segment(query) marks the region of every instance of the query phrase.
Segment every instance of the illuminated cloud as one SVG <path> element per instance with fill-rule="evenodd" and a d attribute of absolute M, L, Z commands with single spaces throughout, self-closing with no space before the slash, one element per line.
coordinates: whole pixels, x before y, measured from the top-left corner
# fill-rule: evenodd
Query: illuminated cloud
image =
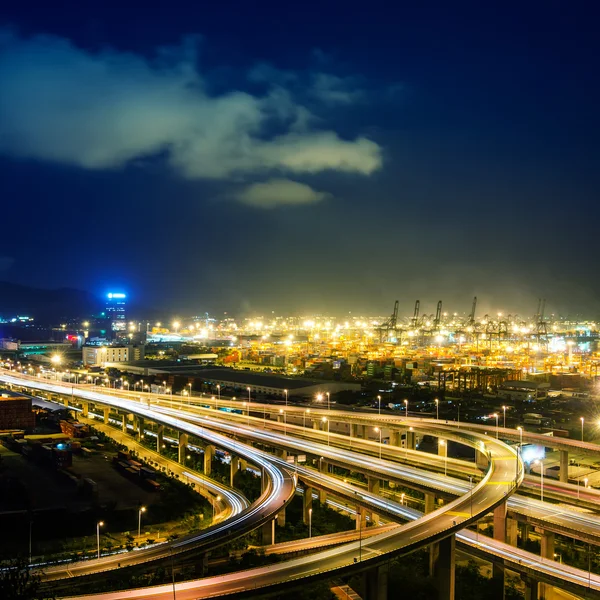
<path fill-rule="evenodd" d="M 382 167 L 381 148 L 368 138 L 343 139 L 334 131 L 312 126 L 319 121 L 313 116 L 314 104 L 309 110 L 277 81 L 259 96 L 235 89 L 219 95 L 208 94 L 206 82 L 195 68 L 195 42 L 189 40 L 179 49 L 161 50 L 154 61 L 134 54 L 109 50 L 90 52 L 76 47 L 68 40 L 53 36 L 21 37 L 9 30 L 0 33 L 0 154 L 49 161 L 91 169 L 106 169 L 123 167 L 133 160 L 161 155 L 184 177 L 220 179 L 277 173 L 299 174 L 333 170 L 367 175 Z M 343 103 L 347 92 L 339 79 L 319 80 L 320 94 L 330 97 L 322 103 Z"/>
<path fill-rule="evenodd" d="M 286 179 L 272 179 L 262 183 L 255 183 L 248 186 L 243 189 L 234 196 L 236 200 L 247 205 L 258 208 L 270 209 L 282 206 L 307 205 L 314 204 L 322 201 L 328 198 L 329 194 L 317 191 L 305 184 Z"/>

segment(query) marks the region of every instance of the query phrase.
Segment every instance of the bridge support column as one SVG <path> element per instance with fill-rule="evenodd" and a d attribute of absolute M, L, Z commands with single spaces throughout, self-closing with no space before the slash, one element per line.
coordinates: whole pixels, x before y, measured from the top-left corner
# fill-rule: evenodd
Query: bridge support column
<path fill-rule="evenodd" d="M 313 494 L 313 487 L 305 487 L 303 494 L 303 520 L 304 524 L 308 525 L 310 517 L 309 513 L 312 508 Z"/>
<path fill-rule="evenodd" d="M 364 574 L 365 582 L 364 588 L 366 600 L 387 600 L 388 596 L 388 582 L 389 568 L 387 564 L 372 568 Z"/>
<path fill-rule="evenodd" d="M 314 419 L 312 425 L 313 430 L 320 430 L 320 422 L 316 419 Z"/>
<path fill-rule="evenodd" d="M 569 455 L 567 450 L 560 450 L 560 465 L 559 476 L 560 482 L 567 483 L 569 475 Z"/>
<path fill-rule="evenodd" d="M 476 449 L 475 452 L 475 458 L 476 466 L 483 469 L 487 468 L 488 462 L 487 456 L 482 452 L 481 451 Z"/>
<path fill-rule="evenodd" d="M 368 489 L 369 493 L 375 494 L 379 494 L 380 488 L 380 481 L 378 478 L 369 476 L 368 479 Z M 371 520 L 374 526 L 379 526 L 379 515 L 372 512 L 371 511 L 370 516 Z"/>
<path fill-rule="evenodd" d="M 284 527 L 286 522 L 286 511 L 285 507 L 281 509 L 277 515 L 277 525 L 280 527 Z"/>
<path fill-rule="evenodd" d="M 188 435 L 183 433 L 179 433 L 178 460 L 179 464 L 185 465 L 185 461 L 187 452 L 188 440 Z"/>
<path fill-rule="evenodd" d="M 350 437 L 358 437 L 358 425 L 354 423 L 351 423 L 350 425 L 350 429 L 349 433 Z"/>
<path fill-rule="evenodd" d="M 539 582 L 532 578 L 528 577 L 524 575 L 520 575 L 521 578 L 525 586 L 525 600 L 539 600 Z"/>
<path fill-rule="evenodd" d="M 123 433 L 127 433 L 128 429 L 127 428 L 127 415 L 122 415 L 122 431 Z"/>
<path fill-rule="evenodd" d="M 555 533 L 539 529 L 535 529 L 541 534 L 541 554 L 540 552 L 542 558 L 554 560 L 555 540 Z"/>
<path fill-rule="evenodd" d="M 87 418 L 88 417 L 89 407 L 89 403 L 87 402 L 82 402 L 82 416 Z"/>
<path fill-rule="evenodd" d="M 261 541 L 263 546 L 271 545 L 275 543 L 275 520 L 273 519 L 262 525 L 260 529 L 261 537 Z"/>
<path fill-rule="evenodd" d="M 109 407 L 105 407 L 103 410 L 103 421 L 105 425 L 108 425 L 109 421 L 110 409 Z"/>
<path fill-rule="evenodd" d="M 401 436 L 400 431 L 396 430 L 390 430 L 390 445 L 398 447 L 401 446 Z"/>
<path fill-rule="evenodd" d="M 506 542 L 512 546 L 517 547 L 518 543 L 518 521 L 515 519 L 510 517 L 506 519 Z"/>
<path fill-rule="evenodd" d="M 366 529 L 367 524 L 366 515 L 367 517 L 366 510 L 358 505 L 356 508 L 356 529 L 357 531 L 361 529 Z"/>
<path fill-rule="evenodd" d="M 138 441 L 141 441 L 144 435 L 144 419 L 140 417 L 139 416 L 136 420 L 137 426 L 137 437 Z"/>
<path fill-rule="evenodd" d="M 162 448 L 164 441 L 164 427 L 163 425 L 159 425 L 157 430 L 156 445 L 156 451 L 160 454 L 162 450 Z"/>
<path fill-rule="evenodd" d="M 216 448 L 212 445 L 206 445 L 204 451 L 203 472 L 205 476 L 210 476 L 212 471 L 212 461 L 214 454 Z"/>
<path fill-rule="evenodd" d="M 415 432 L 411 430 L 407 430 L 406 435 L 406 448 L 410 450 L 415 450 L 416 446 L 416 437 Z"/>
<path fill-rule="evenodd" d="M 443 438 L 438 438 L 438 449 L 437 447 L 438 452 L 438 456 L 447 457 L 447 440 L 441 439 Z"/>
<path fill-rule="evenodd" d="M 430 550 L 430 568 L 431 574 L 436 578 L 436 586 L 438 590 L 438 600 L 454 600 L 455 596 L 455 536 L 453 535 L 433 545 Z"/>
<path fill-rule="evenodd" d="M 65 407 L 69 407 L 69 400 L 67 396 L 65 396 L 63 400 L 63 403 Z M 57 401 L 59 398 L 60 397 L 57 397 Z M 52 397 L 51 395 L 50 397 Z"/>
<path fill-rule="evenodd" d="M 427 514 L 435 510 L 435 494 L 430 492 L 425 492 L 425 506 L 424 510 L 425 514 Z"/>
<path fill-rule="evenodd" d="M 493 538 L 498 541 L 502 542 L 506 542 L 506 524 L 507 506 L 506 502 L 502 502 L 504 503 L 494 509 L 493 516 Z"/>

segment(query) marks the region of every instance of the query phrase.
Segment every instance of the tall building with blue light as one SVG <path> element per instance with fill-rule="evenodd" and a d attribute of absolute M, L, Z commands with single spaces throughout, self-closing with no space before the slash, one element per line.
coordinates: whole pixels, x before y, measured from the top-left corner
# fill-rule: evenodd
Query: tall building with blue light
<path fill-rule="evenodd" d="M 110 322 L 112 331 L 124 331 L 126 328 L 126 302 L 127 296 L 123 293 L 108 292 L 105 311 L 106 315 Z"/>

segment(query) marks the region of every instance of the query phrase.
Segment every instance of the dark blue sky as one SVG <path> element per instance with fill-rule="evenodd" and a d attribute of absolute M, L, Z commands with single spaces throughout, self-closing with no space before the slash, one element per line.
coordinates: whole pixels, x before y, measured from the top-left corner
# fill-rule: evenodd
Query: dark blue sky
<path fill-rule="evenodd" d="M 597 313 L 598 218 L 600 105 L 598 11 L 593 2 L 467 3 L 311 3 L 165 3 L 159 11 L 146 3 L 66 3 L 60 12 L 47 3 L 22 3 L 3 10 L 0 40 L 0 188 L 4 231 L 0 241 L 0 279 L 48 287 L 71 285 L 99 293 L 114 285 L 128 289 L 141 303 L 176 310 L 388 312 L 397 297 L 407 312 L 416 297 L 432 305 L 442 297 L 448 310 L 465 311 L 476 293 L 483 309 L 534 313 L 537 296 L 545 296 L 551 311 Z"/>

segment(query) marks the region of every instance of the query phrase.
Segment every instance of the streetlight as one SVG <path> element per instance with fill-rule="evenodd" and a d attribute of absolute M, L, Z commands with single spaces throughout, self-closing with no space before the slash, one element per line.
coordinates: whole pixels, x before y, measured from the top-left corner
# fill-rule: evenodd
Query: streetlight
<path fill-rule="evenodd" d="M 503 405 L 502 407 L 503 411 L 503 428 L 506 429 L 506 411 L 507 407 Z"/>
<path fill-rule="evenodd" d="M 221 398 L 220 395 L 221 388 L 220 384 L 217 384 L 217 388 L 218 396 L 217 400 L 219 403 Z M 216 408 L 214 409 L 218 410 L 218 404 L 216 404 Z"/>
<path fill-rule="evenodd" d="M 329 422 L 327 418 L 328 417 L 322 417 L 322 421 L 325 423 L 327 423 L 327 440 L 328 446 L 330 445 L 329 430 Z"/>
<path fill-rule="evenodd" d="M 382 455 L 382 431 L 379 427 L 375 427 L 374 430 L 375 432 L 379 433 L 379 458 L 381 461 Z"/>
<path fill-rule="evenodd" d="M 286 409 L 287 411 L 288 401 L 288 390 L 286 389 L 284 389 L 285 397 L 285 403 Z"/>
<path fill-rule="evenodd" d="M 406 399 L 404 399 L 405 409 L 405 415 L 408 419 L 408 400 Z"/>
<path fill-rule="evenodd" d="M 447 444 L 445 440 L 439 440 L 438 444 L 445 448 L 444 453 L 444 475 L 447 476 L 447 463 L 448 449 Z"/>
<path fill-rule="evenodd" d="M 306 425 L 306 415 L 309 414 L 310 414 L 310 409 L 305 409 L 303 413 L 303 426 L 305 429 Z"/>
<path fill-rule="evenodd" d="M 219 495 L 217 495 L 215 499 L 215 502 L 213 502 L 213 522 L 215 519 L 215 512 L 216 504 L 221 501 L 221 496 Z"/>
<path fill-rule="evenodd" d="M 312 536 L 312 508 L 309 508 L 309 538 L 313 537 Z M 305 488 L 305 494 L 307 489 L 308 488 Z"/>
<path fill-rule="evenodd" d="M 247 387 L 248 395 L 248 410 L 247 414 L 248 420 L 248 425 L 250 425 L 250 412 L 251 394 L 251 388 L 249 387 Z"/>
<path fill-rule="evenodd" d="M 138 515 L 138 539 L 141 535 L 141 521 L 142 513 L 146 512 L 146 508 L 143 506 L 139 508 Z"/>
<path fill-rule="evenodd" d="M 330 411 L 330 394 L 331 393 L 327 392 L 326 393 L 328 404 L 328 411 Z"/>
<path fill-rule="evenodd" d="M 97 521 L 97 557 L 99 560 L 100 556 L 100 527 L 104 526 L 104 522 L 103 521 L 99 521 L 98 523 Z"/>
<path fill-rule="evenodd" d="M 581 440 L 583 443 L 584 439 L 584 417 L 580 417 L 581 425 Z"/>
<path fill-rule="evenodd" d="M 379 417 L 381 414 L 381 396 L 379 395 L 377 396 L 378 404 L 378 409 Z"/>
<path fill-rule="evenodd" d="M 543 494 L 544 478 L 544 467 L 542 458 L 534 461 L 534 464 L 539 464 L 540 466 L 541 480 L 541 502 L 545 501 L 544 500 Z"/>
<path fill-rule="evenodd" d="M 283 414 L 284 420 L 284 434 L 286 437 L 287 433 L 287 425 L 286 412 L 282 409 L 280 409 L 278 413 Z"/>
<path fill-rule="evenodd" d="M 518 426 L 517 429 L 519 432 L 520 439 L 519 444 L 519 450 L 522 455 L 523 434 L 523 428 L 520 426 Z"/>
<path fill-rule="evenodd" d="M 495 417 L 496 423 L 496 439 L 498 439 L 498 413 L 494 413 L 493 416 Z"/>
<path fill-rule="evenodd" d="M 404 505 L 405 495 L 405 493 L 401 493 L 401 505 Z"/>
<path fill-rule="evenodd" d="M 437 398 L 435 398 L 436 412 L 436 420 L 439 420 L 439 399 Z"/>

